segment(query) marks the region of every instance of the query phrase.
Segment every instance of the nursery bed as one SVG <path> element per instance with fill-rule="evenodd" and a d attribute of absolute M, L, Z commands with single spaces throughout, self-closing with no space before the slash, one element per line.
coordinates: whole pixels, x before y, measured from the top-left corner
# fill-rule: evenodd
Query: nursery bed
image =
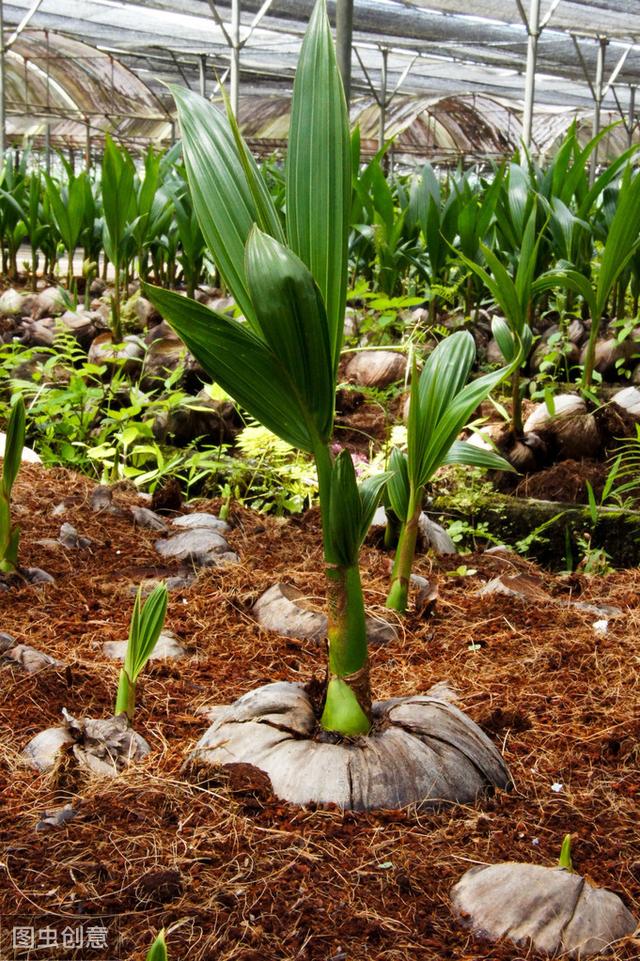
<path fill-rule="evenodd" d="M 324 663 L 313 644 L 262 632 L 247 614 L 251 601 L 272 583 L 285 579 L 316 598 L 323 595 L 318 514 L 281 521 L 239 510 L 231 514 L 230 546 L 242 557 L 239 567 L 203 570 L 190 588 L 171 592 L 167 626 L 189 650 L 186 659 L 149 665 L 141 680 L 135 726 L 153 746 L 148 759 L 111 782 L 88 777 L 67 764 L 54 775 L 35 775 L 18 756 L 31 735 L 59 721 L 63 706 L 76 716 L 105 716 L 113 710 L 118 667 L 102 655 L 101 642 L 126 638 L 133 589 L 141 579 L 176 573 L 154 550 L 155 532 L 134 527 L 129 518 L 91 512 L 91 481 L 68 472 L 24 465 L 13 495 L 22 531 L 21 563 L 49 570 L 57 583 L 0 594 L 0 630 L 63 661 L 65 666 L 31 675 L 0 665 L 0 838 L 0 958 L 142 960 L 158 928 L 167 927 L 170 957 L 200 961 L 428 961 L 439 959 L 510 961 L 531 956 L 525 949 L 479 944 L 453 922 L 448 905 L 449 888 L 472 863 L 515 859 L 554 864 L 564 833 L 573 833 L 575 867 L 598 884 L 617 891 L 636 915 L 640 905 L 640 849 L 638 842 L 640 699 L 640 571 L 621 571 L 599 579 L 543 573 L 519 558 L 482 554 L 461 558 L 419 559 L 418 572 L 437 582 L 440 596 L 433 617 L 409 616 L 396 641 L 372 651 L 372 681 L 378 697 L 419 693 L 444 680 L 458 693 L 461 705 L 503 749 L 516 789 L 467 806 L 424 814 L 411 810 L 352 815 L 335 810 L 298 810 L 272 797 L 266 778 L 249 769 L 238 769 L 204 780 L 182 768 L 189 751 L 208 724 L 197 709 L 232 700 L 248 689 L 278 679 L 307 681 Z M 99 919 L 108 934 L 104 948 L 12 952 L 12 928 L 85 928 Z M 555 603 L 475 593 L 492 577 L 521 572 L 536 578 Z M 367 605 L 381 612 L 388 575 L 388 558 L 369 545 L 362 552 Z M 68 550 L 54 544 L 63 520 L 94 541 L 88 550 Z M 44 813 L 70 802 L 79 810 L 63 827 L 35 831 Z M 640 940 L 630 939 L 608 957 L 628 961 L 640 957 Z M 571 606 L 575 599 L 621 609 L 617 617 Z M 116 491 L 115 504 L 141 504 L 134 492 Z M 609 618 L 607 633 L 597 633 L 593 621 Z"/>

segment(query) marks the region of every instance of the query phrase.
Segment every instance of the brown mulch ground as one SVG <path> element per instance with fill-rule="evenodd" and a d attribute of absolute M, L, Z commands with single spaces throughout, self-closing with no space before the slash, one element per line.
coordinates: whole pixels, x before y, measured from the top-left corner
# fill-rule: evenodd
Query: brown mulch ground
<path fill-rule="evenodd" d="M 60 927 L 102 917 L 108 927 L 110 950 L 39 951 L 15 957 L 141 960 L 158 928 L 167 927 L 170 958 L 194 961 L 433 961 L 511 961 L 532 957 L 526 949 L 479 944 L 453 922 L 448 908 L 448 889 L 472 863 L 512 859 L 554 864 L 565 832 L 573 834 L 575 867 L 595 882 L 618 892 L 637 915 L 640 904 L 640 845 L 638 840 L 640 700 L 640 571 L 625 571 L 596 580 L 573 575 L 565 580 L 538 573 L 548 591 L 566 604 L 525 603 L 506 596 L 477 597 L 476 589 L 507 566 L 535 573 L 526 562 L 477 554 L 463 559 L 470 576 L 455 575 L 459 558 L 438 565 L 421 557 L 417 570 L 438 582 L 441 600 L 427 622 L 410 615 L 397 642 L 372 651 L 372 679 L 377 696 L 409 695 L 446 679 L 461 697 L 461 704 L 501 747 L 514 777 L 515 790 L 446 811 L 421 813 L 411 810 L 354 815 L 333 810 L 299 810 L 273 798 L 260 779 L 219 777 L 207 786 L 189 781 L 181 766 L 207 724 L 195 712 L 201 705 L 227 702 L 253 687 L 275 679 L 304 680 L 322 671 L 323 656 L 313 645 L 261 632 L 246 613 L 249 600 L 278 579 L 287 579 L 315 597 L 323 593 L 317 514 L 283 523 L 238 510 L 229 540 L 243 559 L 238 569 L 204 571 L 191 588 L 171 594 L 167 625 L 190 649 L 189 659 L 149 668 L 141 680 L 136 727 L 153 746 L 146 761 L 111 782 L 93 778 L 67 767 L 56 775 L 36 775 L 18 756 L 31 735 L 58 722 L 63 705 L 76 715 L 107 716 L 113 710 L 118 668 L 101 654 L 101 642 L 126 637 L 133 587 L 141 579 L 173 570 L 159 565 L 152 532 L 134 529 L 128 519 L 90 512 L 91 482 L 67 472 L 26 466 L 16 484 L 15 499 L 23 530 L 22 563 L 41 566 L 56 576 L 56 585 L 0 593 L 0 629 L 59 658 L 68 666 L 30 676 L 1 665 L 0 712 L 0 918 L 6 959 L 14 957 L 6 943 L 14 924 Z M 384 601 L 388 564 L 386 556 L 367 546 L 362 559 L 367 602 L 373 608 Z M 592 628 L 596 615 L 568 606 L 577 594 L 583 602 L 614 604 L 624 611 L 601 637 Z M 37 542 L 56 537 L 63 520 L 94 540 L 90 550 L 75 551 Z M 80 808 L 74 821 L 48 832 L 35 832 L 41 815 L 69 801 Z M 629 940 L 608 957 L 623 961 L 640 958 L 640 940 Z M 117 493 L 118 504 L 133 503 L 135 494 Z M 65 501 L 64 516 L 51 516 L 52 507 Z"/>
<path fill-rule="evenodd" d="M 557 463 L 543 470 L 523 476 L 512 493 L 517 497 L 531 498 L 575 504 L 580 503 L 588 503 L 588 494 L 587 481 L 591 486 L 597 502 L 601 499 L 611 465 L 603 461 L 583 460 L 579 461 L 569 459 Z"/>

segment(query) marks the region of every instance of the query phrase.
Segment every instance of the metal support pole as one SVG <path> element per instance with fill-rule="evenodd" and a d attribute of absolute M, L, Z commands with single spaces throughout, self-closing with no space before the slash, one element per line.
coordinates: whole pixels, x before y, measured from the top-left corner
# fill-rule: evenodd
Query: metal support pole
<path fill-rule="evenodd" d="M 47 174 L 51 174 L 51 126 L 49 121 L 47 120 L 45 128 L 45 165 Z"/>
<path fill-rule="evenodd" d="M 385 144 L 386 112 L 388 103 L 387 98 L 388 74 L 388 49 L 383 47 L 381 50 L 382 57 L 381 76 L 381 85 L 379 103 L 379 149 L 382 150 Z"/>
<path fill-rule="evenodd" d="M 608 44 L 608 40 L 601 36 L 598 40 L 598 46 L 596 66 L 596 74 L 594 88 L 594 106 L 592 126 L 592 137 L 596 137 L 600 131 L 601 121 L 601 108 L 604 90 L 604 76 L 606 48 Z M 590 166 L 590 185 L 594 182 L 596 173 L 598 158 L 598 145 L 596 145 L 591 155 Z"/>
<path fill-rule="evenodd" d="M 199 90 L 200 94 L 203 98 L 206 97 L 206 62 L 207 58 L 205 54 L 199 55 Z"/>
<path fill-rule="evenodd" d="M 91 128 L 89 118 L 85 117 L 85 168 L 87 172 L 91 170 Z"/>
<path fill-rule="evenodd" d="M 337 60 L 343 84 L 347 106 L 350 102 L 351 82 L 352 39 L 353 27 L 353 0 L 336 0 L 336 40 Z"/>
<path fill-rule="evenodd" d="M 628 121 L 627 129 L 628 139 L 628 147 L 631 147 L 633 142 L 633 135 L 635 127 L 635 113 L 636 93 L 637 87 L 634 85 L 630 85 L 629 90 L 629 98 Z"/>
<path fill-rule="evenodd" d="M 231 19 L 231 60 L 230 83 L 230 94 L 231 106 L 234 117 L 238 118 L 239 100 L 240 51 L 241 47 L 240 40 L 240 4 L 241 0 L 232 0 Z"/>
<path fill-rule="evenodd" d="M 522 139 L 525 149 L 530 152 L 532 140 L 532 127 L 535 96 L 535 81 L 537 62 L 537 50 L 540 31 L 540 9 L 539 0 L 531 0 L 527 24 L 528 40 L 524 98 L 523 124 Z"/>
<path fill-rule="evenodd" d="M 0 166 L 4 164 L 6 145 L 6 122 L 5 107 L 6 103 L 5 99 L 6 95 L 5 88 L 5 53 L 4 30 L 4 19 L 3 2 L 0 0 Z"/>

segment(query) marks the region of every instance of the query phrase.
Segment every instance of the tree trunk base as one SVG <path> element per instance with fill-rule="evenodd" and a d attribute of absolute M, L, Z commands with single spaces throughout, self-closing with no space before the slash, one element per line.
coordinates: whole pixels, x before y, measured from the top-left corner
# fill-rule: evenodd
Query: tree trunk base
<path fill-rule="evenodd" d="M 370 735 L 346 739 L 321 731 L 311 701 L 303 685 L 279 681 L 251 691 L 229 706 L 215 709 L 214 721 L 191 754 L 191 761 L 219 766 L 242 763 L 252 765 L 269 775 L 275 795 L 294 804 L 332 804 L 350 810 L 395 809 L 412 804 L 433 808 L 448 803 L 470 803 L 492 787 L 509 788 L 512 780 L 503 759 L 488 737 L 463 713 L 436 693 L 373 703 L 373 727 Z"/>

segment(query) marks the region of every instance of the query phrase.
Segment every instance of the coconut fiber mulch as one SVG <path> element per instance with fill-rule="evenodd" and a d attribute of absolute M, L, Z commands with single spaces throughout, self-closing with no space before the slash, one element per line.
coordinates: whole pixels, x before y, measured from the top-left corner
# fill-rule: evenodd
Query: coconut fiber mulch
<path fill-rule="evenodd" d="M 102 654 L 103 641 L 126 639 L 134 589 L 141 580 L 172 575 L 177 565 L 159 560 L 153 531 L 134 527 L 128 514 L 94 513 L 90 505 L 92 482 L 68 472 L 25 465 L 14 492 L 16 517 L 22 525 L 21 563 L 43 568 L 55 577 L 55 584 L 22 587 L 0 594 L 0 630 L 53 656 L 62 664 L 29 675 L 16 666 L 0 665 L 0 901 L 1 959 L 141 961 L 159 928 L 166 927 L 170 958 L 198 961 L 422 961 L 433 959 L 504 961 L 533 957 L 528 949 L 480 943 L 454 921 L 449 910 L 449 888 L 473 864 L 508 860 L 555 864 L 564 834 L 572 834 L 574 867 L 597 884 L 616 891 L 636 915 L 640 909 L 640 654 L 640 573 L 634 569 L 596 578 L 548 576 L 519 558 L 482 554 L 438 562 L 421 556 L 416 569 L 438 587 L 439 597 L 431 615 L 412 614 L 398 626 L 398 640 L 372 650 L 372 681 L 377 697 L 424 693 L 436 682 L 447 682 L 464 708 L 504 752 L 516 786 L 470 805 L 425 812 L 412 809 L 352 815 L 336 809 L 297 809 L 273 797 L 268 780 L 250 768 L 195 777 L 183 763 L 208 724 L 197 709 L 229 701 L 264 682 L 322 677 L 323 653 L 314 644 L 263 632 L 248 614 L 252 600 L 274 582 L 285 579 L 319 600 L 323 591 L 318 514 L 284 521 L 235 510 L 228 540 L 242 560 L 237 567 L 204 569 L 190 586 L 172 591 L 166 625 L 188 650 L 183 660 L 151 663 L 141 677 L 135 726 L 153 747 L 145 760 L 111 781 L 88 775 L 66 762 L 50 774 L 36 774 L 19 756 L 33 734 L 60 721 L 63 706 L 76 716 L 105 717 L 113 711 L 119 666 Z M 371 544 L 361 553 L 367 605 L 381 614 L 388 574 L 388 557 Z M 491 578 L 507 576 L 534 587 L 529 597 L 477 593 Z M 85 548 L 65 548 L 55 542 L 64 521 L 92 542 Z M 629 939 L 608 956 L 623 961 L 640 958 L 640 940 Z M 59 826 L 42 825 L 45 814 L 70 804 L 74 817 Z M 34 932 L 36 947 L 12 947 L 16 929 Z M 134 492 L 115 490 L 114 503 L 123 507 L 142 503 Z"/>

